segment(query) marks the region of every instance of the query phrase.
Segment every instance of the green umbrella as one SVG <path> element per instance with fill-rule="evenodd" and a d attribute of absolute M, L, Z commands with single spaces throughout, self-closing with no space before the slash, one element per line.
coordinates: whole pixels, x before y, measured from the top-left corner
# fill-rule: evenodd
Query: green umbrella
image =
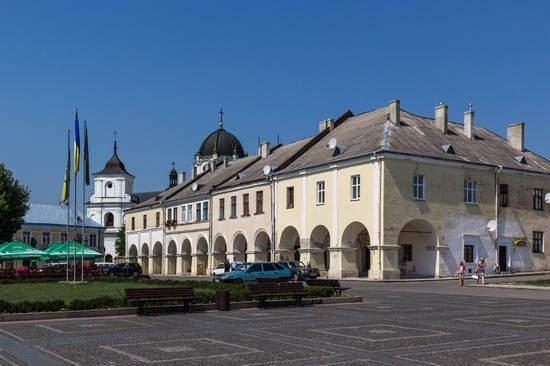
<path fill-rule="evenodd" d="M 14 241 L 0 245 L 0 260 L 28 259 L 37 259 L 47 257 L 47 253 L 32 247 L 19 241 Z"/>
<path fill-rule="evenodd" d="M 45 254 L 47 255 L 49 260 L 60 260 L 67 259 L 67 249 L 68 251 L 69 260 L 74 257 L 76 250 L 76 258 L 81 260 L 83 247 L 80 243 L 72 241 L 67 242 L 69 243 L 57 243 L 50 246 L 44 249 Z M 88 248 L 84 247 L 84 259 L 91 259 L 96 258 L 103 257 L 103 254 L 99 253 Z"/>

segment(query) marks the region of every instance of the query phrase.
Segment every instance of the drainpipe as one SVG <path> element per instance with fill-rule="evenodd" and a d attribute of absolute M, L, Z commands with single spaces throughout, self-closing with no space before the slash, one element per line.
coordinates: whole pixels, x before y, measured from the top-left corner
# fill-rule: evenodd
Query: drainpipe
<path fill-rule="evenodd" d="M 272 230 L 271 236 L 272 236 L 270 245 L 271 259 L 273 261 L 278 261 L 275 257 L 275 244 L 277 239 L 275 227 L 276 223 L 276 204 L 275 193 L 276 195 L 275 187 L 275 183 L 271 174 L 268 179 L 269 179 L 271 191 L 271 232 Z"/>
<path fill-rule="evenodd" d="M 163 251 L 167 249 L 165 240 L 166 234 L 166 227 L 165 223 L 166 221 L 165 214 L 164 205 L 166 198 L 162 199 L 160 203 L 161 211 L 161 215 L 162 231 L 162 235 Z M 161 257 L 161 267 L 164 267 L 165 264 Z M 147 260 L 147 265 L 148 271 L 150 271 L 148 257 Z M 164 268 L 161 268 L 161 273 L 162 273 Z M 162 254 L 165 258 L 166 257 L 163 252 Z"/>
<path fill-rule="evenodd" d="M 498 167 L 498 169 L 495 173 L 495 218 L 496 224 L 494 244 L 495 246 L 495 265 L 498 266 L 500 273 L 499 252 L 499 247 L 498 243 L 499 231 L 498 211 L 499 205 L 499 174 L 503 168 L 500 164 Z"/>

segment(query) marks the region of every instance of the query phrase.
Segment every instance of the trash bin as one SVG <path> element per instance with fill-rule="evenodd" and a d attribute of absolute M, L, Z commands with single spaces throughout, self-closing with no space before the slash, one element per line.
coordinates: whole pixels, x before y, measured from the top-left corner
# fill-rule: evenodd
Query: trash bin
<path fill-rule="evenodd" d="M 216 290 L 215 296 L 215 300 L 216 308 L 219 311 L 228 311 L 230 307 L 229 295 L 229 291 L 227 290 Z"/>

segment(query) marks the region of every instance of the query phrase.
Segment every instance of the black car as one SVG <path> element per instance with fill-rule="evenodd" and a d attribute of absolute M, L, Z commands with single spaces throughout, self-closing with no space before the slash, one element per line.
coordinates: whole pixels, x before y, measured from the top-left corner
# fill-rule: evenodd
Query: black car
<path fill-rule="evenodd" d="M 303 262 L 299 261 L 279 261 L 278 263 L 291 270 L 291 278 L 296 281 L 304 279 L 314 279 L 320 276 L 320 272 L 317 268 L 313 268 L 306 266 Z"/>
<path fill-rule="evenodd" d="M 105 269 L 104 274 L 112 277 L 116 276 L 121 277 L 132 277 L 137 275 L 142 274 L 142 270 L 141 266 L 137 263 L 119 263 L 111 266 Z"/>

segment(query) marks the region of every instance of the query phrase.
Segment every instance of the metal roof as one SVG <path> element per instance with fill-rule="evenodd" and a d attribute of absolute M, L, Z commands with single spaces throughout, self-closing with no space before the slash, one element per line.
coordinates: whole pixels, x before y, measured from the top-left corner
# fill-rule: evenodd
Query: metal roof
<path fill-rule="evenodd" d="M 25 216 L 25 225 L 33 225 L 50 226 L 54 225 L 58 226 L 66 226 L 68 221 L 70 226 L 74 226 L 74 208 L 65 206 L 36 204 L 30 204 L 29 210 Z M 85 217 L 84 220 L 84 226 L 87 228 L 102 228 L 102 226 L 89 218 Z M 81 212 L 77 210 L 77 217 L 83 218 L 83 216 Z M 81 222 L 76 225 L 82 226 Z"/>

